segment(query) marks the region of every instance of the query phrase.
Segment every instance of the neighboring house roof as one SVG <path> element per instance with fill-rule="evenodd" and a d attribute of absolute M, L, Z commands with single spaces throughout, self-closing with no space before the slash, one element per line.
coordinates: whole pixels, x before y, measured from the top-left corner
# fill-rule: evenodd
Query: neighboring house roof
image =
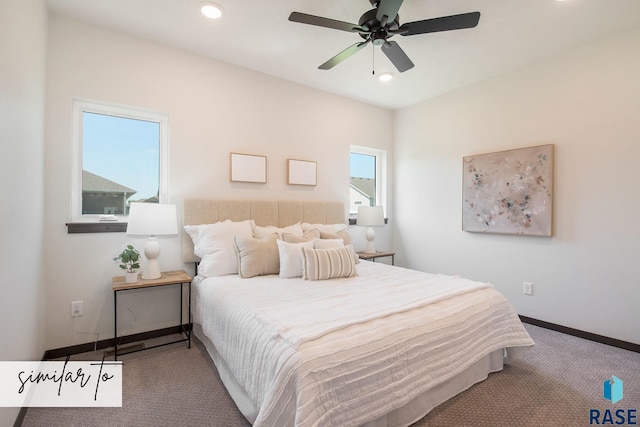
<path fill-rule="evenodd" d="M 157 195 L 148 198 L 136 200 L 131 201 L 133 202 L 142 203 L 159 203 L 159 198 Z"/>
<path fill-rule="evenodd" d="M 350 177 L 350 186 L 360 193 L 366 197 L 370 199 L 375 198 L 375 180 L 368 178 L 360 178 Z"/>
<path fill-rule="evenodd" d="M 92 173 L 84 170 L 82 172 L 82 188 L 84 192 L 93 192 L 116 193 L 122 193 L 135 194 L 137 191 Z"/>

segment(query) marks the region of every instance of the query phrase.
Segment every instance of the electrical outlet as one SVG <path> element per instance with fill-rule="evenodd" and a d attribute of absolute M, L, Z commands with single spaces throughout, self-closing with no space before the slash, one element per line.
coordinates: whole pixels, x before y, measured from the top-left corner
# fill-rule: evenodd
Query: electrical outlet
<path fill-rule="evenodd" d="M 75 317 L 82 316 L 83 314 L 83 301 L 75 301 L 70 303 L 70 311 L 71 317 Z"/>
<path fill-rule="evenodd" d="M 533 293 L 533 283 L 529 282 L 524 282 L 523 287 L 523 293 L 526 295 L 532 295 Z"/>

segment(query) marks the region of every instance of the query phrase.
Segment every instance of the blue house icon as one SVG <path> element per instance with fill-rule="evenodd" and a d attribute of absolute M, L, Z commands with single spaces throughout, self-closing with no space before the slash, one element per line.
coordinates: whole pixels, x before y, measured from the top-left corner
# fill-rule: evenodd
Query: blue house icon
<path fill-rule="evenodd" d="M 603 397 L 606 399 L 611 401 L 611 403 L 615 403 L 619 401 L 623 398 L 623 381 L 615 376 L 611 376 L 613 377 L 604 381 L 603 386 Z"/>

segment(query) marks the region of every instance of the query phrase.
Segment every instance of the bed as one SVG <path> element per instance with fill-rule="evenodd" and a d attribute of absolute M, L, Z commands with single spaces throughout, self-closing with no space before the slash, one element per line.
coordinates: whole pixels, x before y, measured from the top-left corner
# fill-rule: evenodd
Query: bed
<path fill-rule="evenodd" d="M 243 415 L 255 426 L 407 426 L 424 417 L 431 409 L 498 371 L 533 343 L 510 304 L 490 285 L 455 276 L 431 274 L 367 261 L 358 262 L 350 245 L 342 202 L 278 201 L 232 201 L 189 199 L 183 205 L 183 261 L 200 263 L 193 285 L 193 311 L 194 333 L 204 343 L 226 388 Z M 223 251 L 205 247 L 202 236 L 217 233 L 209 247 L 225 240 Z M 228 253 L 230 237 L 235 251 Z"/>

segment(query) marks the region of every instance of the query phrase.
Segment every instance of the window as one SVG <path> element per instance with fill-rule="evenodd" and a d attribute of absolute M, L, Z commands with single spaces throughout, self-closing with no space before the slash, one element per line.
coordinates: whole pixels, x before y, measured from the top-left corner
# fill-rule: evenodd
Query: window
<path fill-rule="evenodd" d="M 352 145 L 350 151 L 350 214 L 356 214 L 358 207 L 363 205 L 372 206 L 381 205 L 386 207 L 386 152 L 382 150 Z"/>
<path fill-rule="evenodd" d="M 86 101 L 75 100 L 73 104 L 74 160 L 72 186 L 72 215 L 75 220 L 97 218 L 101 215 L 127 215 L 131 202 L 166 203 L 168 191 L 168 117 L 162 114 L 131 108 Z"/>

